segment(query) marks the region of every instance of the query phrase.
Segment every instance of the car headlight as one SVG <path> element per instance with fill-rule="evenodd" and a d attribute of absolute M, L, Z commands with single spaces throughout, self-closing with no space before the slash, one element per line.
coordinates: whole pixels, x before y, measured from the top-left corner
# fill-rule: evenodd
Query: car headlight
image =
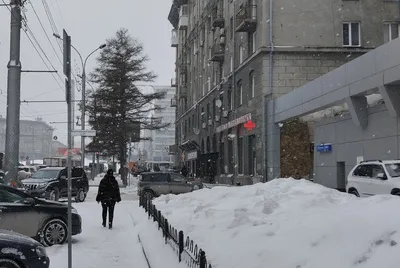
<path fill-rule="evenodd" d="M 73 208 L 71 210 L 72 215 L 73 214 L 78 214 L 78 213 L 77 209 Z"/>
<path fill-rule="evenodd" d="M 45 248 L 41 246 L 39 247 L 37 247 L 35 251 L 36 251 L 37 255 L 40 257 L 47 257 L 47 253 Z"/>
<path fill-rule="evenodd" d="M 44 188 L 48 185 L 45 183 L 41 183 L 43 184 L 38 184 L 37 188 L 40 188 L 38 189 L 43 188 Z"/>

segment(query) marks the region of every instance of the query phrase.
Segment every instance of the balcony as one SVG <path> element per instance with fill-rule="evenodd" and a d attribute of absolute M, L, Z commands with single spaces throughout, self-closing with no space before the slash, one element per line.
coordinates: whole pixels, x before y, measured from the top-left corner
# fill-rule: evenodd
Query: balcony
<path fill-rule="evenodd" d="M 257 6 L 255 5 L 244 5 L 246 6 L 241 7 L 238 12 L 236 16 L 236 32 L 247 32 L 251 33 L 255 32 L 257 25 Z"/>
<path fill-rule="evenodd" d="M 179 40 L 178 38 L 178 34 L 177 29 L 176 31 L 175 29 L 171 31 L 171 47 L 178 47 Z"/>
<path fill-rule="evenodd" d="M 172 78 L 171 81 L 171 87 L 177 87 L 177 83 L 176 78 Z"/>
<path fill-rule="evenodd" d="M 186 29 L 188 28 L 189 16 L 189 9 L 188 5 L 183 5 L 180 7 L 179 16 L 179 29 L 181 30 Z"/>
<path fill-rule="evenodd" d="M 175 95 L 172 99 L 171 97 L 171 103 L 170 107 L 177 107 L 177 100 Z"/>
<path fill-rule="evenodd" d="M 223 16 L 223 11 L 220 9 L 214 9 L 212 13 L 212 27 L 215 27 L 224 28 L 225 24 L 225 20 Z"/>
<path fill-rule="evenodd" d="M 210 61 L 218 62 L 222 62 L 224 61 L 225 51 L 225 46 L 224 46 L 220 44 L 214 44 L 211 49 L 211 57 Z"/>

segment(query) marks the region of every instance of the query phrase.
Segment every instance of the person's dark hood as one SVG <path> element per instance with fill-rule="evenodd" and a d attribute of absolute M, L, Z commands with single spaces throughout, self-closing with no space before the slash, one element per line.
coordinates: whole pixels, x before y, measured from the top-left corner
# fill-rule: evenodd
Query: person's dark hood
<path fill-rule="evenodd" d="M 116 180 L 116 178 L 112 175 L 106 174 L 104 178 L 107 179 L 112 180 Z"/>

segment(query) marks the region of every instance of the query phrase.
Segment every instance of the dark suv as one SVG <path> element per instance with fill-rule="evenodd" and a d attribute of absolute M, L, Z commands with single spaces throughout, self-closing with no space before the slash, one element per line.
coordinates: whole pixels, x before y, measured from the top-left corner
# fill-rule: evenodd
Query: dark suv
<path fill-rule="evenodd" d="M 165 194 L 181 194 L 191 192 L 195 190 L 202 189 L 203 187 L 202 183 L 197 181 L 188 181 L 185 177 L 180 174 L 172 172 L 145 172 L 138 176 L 139 180 L 138 187 L 138 196 L 145 196 L 148 200 L 153 198 Z"/>
<path fill-rule="evenodd" d="M 64 198 L 68 196 L 68 189 L 67 168 L 61 167 L 49 167 L 38 170 L 31 178 L 23 180 L 22 182 L 26 191 L 31 195 L 35 197 L 48 199 L 50 200 L 57 201 L 61 198 Z M 82 202 L 85 200 L 87 193 L 89 189 L 89 184 L 87 176 L 85 172 L 82 168 L 72 168 L 72 194 L 75 198 L 77 202 Z"/>

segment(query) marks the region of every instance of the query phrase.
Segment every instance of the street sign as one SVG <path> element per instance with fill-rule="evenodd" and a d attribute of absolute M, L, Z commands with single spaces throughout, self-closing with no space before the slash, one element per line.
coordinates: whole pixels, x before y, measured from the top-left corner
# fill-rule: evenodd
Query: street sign
<path fill-rule="evenodd" d="M 94 130 L 72 130 L 71 133 L 72 136 L 78 136 L 91 137 L 95 137 L 96 135 L 96 131 Z"/>

